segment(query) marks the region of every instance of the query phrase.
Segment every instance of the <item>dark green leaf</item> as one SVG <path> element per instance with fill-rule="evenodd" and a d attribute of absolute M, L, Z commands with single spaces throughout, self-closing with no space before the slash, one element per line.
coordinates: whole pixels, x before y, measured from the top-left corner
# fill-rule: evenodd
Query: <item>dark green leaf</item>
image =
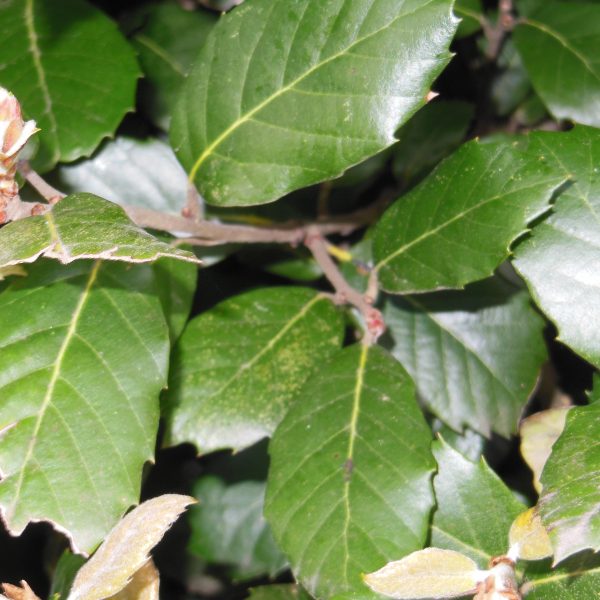
<path fill-rule="evenodd" d="M 600 403 L 600 374 L 595 372 L 593 380 L 593 385 L 592 389 L 588 394 L 588 399 L 590 403 Z"/>
<path fill-rule="evenodd" d="M 57 593 L 61 600 L 68 598 L 68 593 L 72 585 L 72 583 L 78 571 L 86 561 L 84 557 L 80 555 L 74 554 L 69 550 L 65 550 L 60 557 L 54 571 L 50 593 L 50 599 Z"/>
<path fill-rule="evenodd" d="M 525 508 L 483 460 L 476 464 L 467 460 L 442 440 L 434 444 L 434 452 L 439 468 L 433 483 L 438 507 L 434 515 L 432 525 L 431 545 L 461 552 L 476 561 L 481 568 L 487 567 L 487 563 L 491 557 L 503 555 L 508 551 L 508 534 L 513 521 Z"/>
<path fill-rule="evenodd" d="M 461 22 L 459 25 L 457 32 L 457 38 L 465 37 L 473 34 L 481 29 L 481 21 L 483 17 L 483 11 L 481 3 L 481 0 L 456 0 L 454 11 L 457 16 L 461 18 Z"/>
<path fill-rule="evenodd" d="M 144 91 L 141 97 L 148 114 L 161 126 L 167 129 L 179 91 L 206 37 L 216 22 L 217 18 L 216 14 L 201 10 L 191 11 L 185 10 L 175 2 L 151 4 L 143 8 L 139 17 L 142 24 L 133 38 L 145 79 L 142 83 Z"/>
<path fill-rule="evenodd" d="M 578 127 L 568 133 L 539 133 L 534 135 L 544 150 L 545 158 L 557 172 L 561 172 L 572 179 L 572 184 L 557 198 L 552 213 L 534 229 L 530 237 L 517 247 L 515 266 L 527 282 L 534 298 L 544 312 L 558 327 L 559 339 L 595 365 L 600 366 L 600 272 L 600 179 L 598 175 L 600 167 L 600 131 L 594 128 Z"/>
<path fill-rule="evenodd" d="M 542 493 L 540 499 L 540 514 L 545 525 L 548 529 L 555 551 L 554 557 L 556 563 L 577 552 L 590 548 L 596 551 L 600 549 L 600 404 L 596 403 L 585 407 L 575 407 L 568 412 L 565 429 L 554 445 L 541 475 Z"/>
<path fill-rule="evenodd" d="M 142 465 L 153 456 L 159 415 L 158 394 L 165 384 L 169 350 L 168 333 L 150 268 L 82 261 L 68 268 L 46 261 L 32 267 L 28 277 L 15 279 L 0 295 L 1 328 L 0 333 L 0 429 L 3 433 L 0 449 L 0 506 L 10 531 L 18 535 L 31 520 L 47 520 L 70 537 L 76 550 L 89 552 L 100 542 L 127 508 L 139 500 Z"/>
<path fill-rule="evenodd" d="M 587 2 L 567 2 L 547 0 L 520 22 L 514 33 L 514 39 L 536 90 L 556 118 L 573 120 L 587 125 L 600 126 L 600 47 L 600 5 Z"/>
<path fill-rule="evenodd" d="M 340 175 L 346 169 L 394 143 L 394 131 L 422 104 L 433 80 L 449 60 L 448 46 L 457 25 L 451 13 L 452 0 L 371 0 L 332 0 L 326 3 L 303 0 L 250 0 L 221 19 L 209 36 L 184 87 L 174 118 L 171 139 L 182 163 L 208 202 L 219 205 L 251 205 L 276 200 L 287 192 Z"/>
<path fill-rule="evenodd" d="M 81 193 L 66 197 L 44 214 L 23 219 L 8 224 L 0 230 L 0 268 L 21 263 L 33 262 L 41 256 L 56 259 L 65 264 L 75 260 L 96 258 L 133 263 L 149 262 L 164 257 L 199 263 L 198 259 L 190 252 L 176 248 L 159 240 L 133 224 L 119 206 L 91 194 Z"/>
<path fill-rule="evenodd" d="M 388 299 L 384 309 L 384 319 L 391 335 L 387 341 L 393 354 L 403 365 L 415 381 L 421 399 L 431 411 L 457 431 L 461 431 L 465 425 L 488 437 L 493 430 L 507 437 L 516 432 L 519 417 L 537 381 L 541 365 L 547 359 L 543 337 L 544 321 L 533 310 L 527 292 L 521 292 L 498 277 L 468 286 L 464 291 L 448 292 Z"/>
<path fill-rule="evenodd" d="M 477 140 L 467 143 L 437 167 L 431 175 L 409 193 L 394 203 L 383 216 L 376 227 L 373 239 L 373 252 L 382 288 L 393 293 L 420 292 L 449 288 L 460 288 L 469 282 L 488 277 L 508 255 L 510 244 L 527 229 L 527 223 L 547 210 L 552 191 L 566 178 L 562 173 L 553 172 L 542 162 L 544 151 L 532 140 L 525 139 L 521 144 L 511 140 L 482 143 Z"/>
<path fill-rule="evenodd" d="M 305 592 L 300 586 L 292 584 L 281 584 L 279 585 L 266 585 L 250 589 L 250 600 L 310 600 L 310 595 Z"/>
<path fill-rule="evenodd" d="M 439 162 L 458 147 L 463 142 L 473 115 L 473 106 L 465 102 L 455 101 L 434 101 L 426 105 L 401 128 L 397 134 L 400 141 L 394 148 L 393 171 L 398 180 L 405 184 L 422 178 Z"/>
<path fill-rule="evenodd" d="M 114 140 L 105 142 L 94 156 L 71 165 L 61 166 L 58 171 L 56 186 L 67 193 L 82 192 L 89 192 L 121 205 L 138 206 L 179 215 L 186 202 L 188 185 L 186 175 L 168 145 L 156 139 L 139 140 L 127 137 L 118 137 Z"/>
<path fill-rule="evenodd" d="M 231 566 L 234 579 L 246 579 L 264 575 L 274 576 L 286 567 L 287 561 L 274 542 L 270 528 L 263 516 L 265 482 L 247 481 L 228 486 L 216 477 L 202 477 L 194 487 L 194 496 L 199 500 L 199 504 L 191 509 L 189 517 L 192 531 L 189 547 L 192 552 L 212 563 L 223 563 Z"/>
<path fill-rule="evenodd" d="M 355 345 L 340 352 L 301 388 L 296 401 L 275 433 L 270 448 L 272 462 L 269 476 L 265 511 L 279 545 L 288 556 L 295 576 L 312 593 L 322 599 L 346 592 L 356 598 L 374 598 L 362 582 L 360 574 L 372 571 L 423 546 L 433 500 L 431 486 L 433 463 L 430 451 L 430 431 L 414 398 L 414 390 L 409 378 L 397 362 L 381 348 Z"/>
<path fill-rule="evenodd" d="M 255 290 L 225 301 L 191 321 L 181 338 L 174 354 L 169 389 L 169 437 L 171 443 L 192 442 L 203 453 L 222 448 L 241 449 L 272 433 L 290 405 L 297 391 L 311 373 L 342 345 L 344 319 L 329 299 L 309 289 L 284 287 Z"/>
<path fill-rule="evenodd" d="M 133 110 L 135 89 L 139 71 L 133 51 L 118 31 L 114 23 L 99 10 L 80 0 L 61 0 L 55 3 L 44 0 L 19 0 L 0 3 L 0 31 L 3 59 L 0 65 L 0 79 L 3 85 L 16 95 L 28 117 L 35 119 L 41 130 L 39 135 L 40 145 L 35 161 L 38 169 L 47 170 L 59 161 L 71 161 L 91 153 L 103 138 L 112 134 L 127 111 Z"/>

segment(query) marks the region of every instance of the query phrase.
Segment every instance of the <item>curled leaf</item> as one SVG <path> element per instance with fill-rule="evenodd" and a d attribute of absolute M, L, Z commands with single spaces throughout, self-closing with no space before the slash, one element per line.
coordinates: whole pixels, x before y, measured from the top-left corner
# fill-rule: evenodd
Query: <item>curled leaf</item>
<path fill-rule="evenodd" d="M 439 599 L 456 597 L 475 592 L 479 582 L 484 581 L 489 572 L 479 570 L 476 563 L 465 555 L 455 551 L 436 548 L 427 548 L 412 553 L 400 560 L 391 562 L 377 571 L 364 576 L 364 581 L 373 591 L 399 600 L 406 599 L 431 598 Z"/>
<path fill-rule="evenodd" d="M 552 546 L 547 532 L 541 521 L 536 506 L 522 513 L 517 517 L 511 526 L 509 536 L 510 554 L 515 554 L 514 558 L 519 558 L 525 560 L 538 560 L 552 556 L 553 552 Z"/>

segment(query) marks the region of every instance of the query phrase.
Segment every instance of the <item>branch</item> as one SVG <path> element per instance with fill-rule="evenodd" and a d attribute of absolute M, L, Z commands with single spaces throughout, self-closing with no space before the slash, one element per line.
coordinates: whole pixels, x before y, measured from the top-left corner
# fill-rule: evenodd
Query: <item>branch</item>
<path fill-rule="evenodd" d="M 364 294 L 351 287 L 331 257 L 327 249 L 327 242 L 317 227 L 310 227 L 304 242 L 321 268 L 336 292 L 336 300 L 342 304 L 350 304 L 358 309 L 362 316 L 366 327 L 366 341 L 371 345 L 385 332 L 385 324 L 381 312 L 373 306 L 374 298 Z"/>
<path fill-rule="evenodd" d="M 18 171 L 25 179 L 43 198 L 47 200 L 49 204 L 54 204 L 61 200 L 65 195 L 46 182 L 37 172 L 32 169 L 28 161 L 21 161 L 18 166 Z"/>
<path fill-rule="evenodd" d="M 486 53 L 487 58 L 493 61 L 497 59 L 499 55 L 507 35 L 515 26 L 514 8 L 512 0 L 499 0 L 497 21 L 495 25 L 491 24 L 485 16 L 481 22 L 484 33 L 488 41 L 488 47 Z"/>

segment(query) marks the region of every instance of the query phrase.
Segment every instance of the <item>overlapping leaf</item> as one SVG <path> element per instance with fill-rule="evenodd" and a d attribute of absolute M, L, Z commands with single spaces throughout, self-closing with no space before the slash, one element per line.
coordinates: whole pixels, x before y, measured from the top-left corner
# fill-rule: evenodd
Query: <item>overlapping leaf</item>
<path fill-rule="evenodd" d="M 304 591 L 300 586 L 292 584 L 281 584 L 279 585 L 268 585 L 252 588 L 250 590 L 250 600 L 310 600 L 311 596 Z"/>
<path fill-rule="evenodd" d="M 559 562 L 570 555 L 582 550 L 589 549 L 596 551 L 600 549 L 600 405 L 596 403 L 585 407 L 574 408 L 569 411 L 564 431 L 555 443 L 541 476 L 542 492 L 540 500 L 540 512 L 544 523 L 549 530 L 555 551 L 555 562 Z"/>
<path fill-rule="evenodd" d="M 562 172 L 572 180 L 571 185 L 557 198 L 551 214 L 535 227 L 530 237 L 517 247 L 515 265 L 528 284 L 534 298 L 542 310 L 558 327 L 559 339 L 595 365 L 600 366 L 600 273 L 597 267 L 600 262 L 600 180 L 598 176 L 600 160 L 600 131 L 594 128 L 578 127 L 567 133 L 536 133 L 535 138 L 544 150 L 544 157 L 556 172 Z"/>
<path fill-rule="evenodd" d="M 0 482 L 0 509 L 11 532 L 18 535 L 31 520 L 47 520 L 70 537 L 76 550 L 89 552 L 100 542 L 127 508 L 138 501 L 142 466 L 153 454 L 158 423 L 158 394 L 165 384 L 169 346 L 167 329 L 149 267 L 128 268 L 122 265 L 83 261 L 67 268 L 45 260 L 31 268 L 28 277 L 15 279 L 0 295 L 1 324 L 0 329 L 0 469 L 4 478 Z"/>
<path fill-rule="evenodd" d="M 96 258 L 134 263 L 150 262 L 165 257 L 199 263 L 198 259 L 190 252 L 175 248 L 157 239 L 132 223 L 120 207 L 94 195 L 82 193 L 66 197 L 44 214 L 23 219 L 8 224 L 0 230 L 0 267 L 32 262 L 41 256 L 56 259 L 65 264 L 75 260 Z"/>
<path fill-rule="evenodd" d="M 37 167 L 46 171 L 59 161 L 71 161 L 91 153 L 104 137 L 112 134 L 127 111 L 133 109 L 135 88 L 139 71 L 133 51 L 118 31 L 115 24 L 99 10 L 81 0 L 62 0 L 58 3 L 44 0 L 20 0 L 0 3 L 0 37 L 3 41 L 0 77 L 2 84 L 16 95 L 28 117 L 35 119 L 41 130 L 39 136 L 40 146 L 36 159 Z"/>
<path fill-rule="evenodd" d="M 530 11 L 525 19 L 520 19 L 514 35 L 518 49 L 536 90 L 556 118 L 573 120 L 587 125 L 600 126 L 600 5 L 589 2 L 570 2 L 546 0 L 535 10 Z"/>
<path fill-rule="evenodd" d="M 541 365 L 545 361 L 546 351 L 542 334 L 544 323 L 534 310 L 526 292 L 520 292 L 499 278 L 473 284 L 462 291 L 388 299 L 384 309 L 384 316 L 391 336 L 384 340 L 415 381 L 421 399 L 440 419 L 460 432 L 465 425 L 488 437 L 492 430 L 508 437 L 515 432 L 520 415 L 536 383 Z"/>
<path fill-rule="evenodd" d="M 270 528 L 263 516 L 265 483 L 257 481 L 245 481 L 228 486 L 216 477 L 202 477 L 194 487 L 194 494 L 200 503 L 190 511 L 190 522 L 192 530 L 189 546 L 191 551 L 212 563 L 221 563 L 231 567 L 234 579 L 246 579 L 264 575 L 275 576 L 287 566 L 286 559 L 274 542 Z"/>
<path fill-rule="evenodd" d="M 192 442 L 201 453 L 223 448 L 241 449 L 271 434 L 282 418 L 299 388 L 313 371 L 342 345 L 343 329 L 342 317 L 330 300 L 309 289 L 288 287 L 284 288 L 264 288 L 235 297 L 222 303 L 191 321 L 181 338 L 173 358 L 169 391 L 169 436 L 172 443 Z"/>
<path fill-rule="evenodd" d="M 397 362 L 381 348 L 355 345 L 340 352 L 301 389 L 294 404 L 277 430 L 270 445 L 271 462 L 265 511 L 277 541 L 290 560 L 294 574 L 307 590 L 319 598 L 328 598 L 341 594 L 349 594 L 353 597 L 375 597 L 361 581 L 361 573 L 372 571 L 387 563 L 423 546 L 433 500 L 430 480 L 433 466 L 430 450 L 430 433 L 414 397 L 414 390 L 409 378 Z"/>
<path fill-rule="evenodd" d="M 308 0 L 250 0 L 221 19 L 208 38 L 185 85 L 173 121 L 171 139 L 180 160 L 208 202 L 220 205 L 246 205 L 270 202 L 293 190 L 340 175 L 343 171 L 393 143 L 395 130 L 422 104 L 433 80 L 449 60 L 448 46 L 458 22 L 451 14 L 451 0 L 369 0 L 333 0 L 325 3 Z"/>
<path fill-rule="evenodd" d="M 373 252 L 381 284 L 386 291 L 398 293 L 431 291 L 446 288 L 460 288 L 469 282 L 488 277 L 508 255 L 510 244 L 527 229 L 527 224 L 546 210 L 552 193 L 565 178 L 562 173 L 553 171 L 543 161 L 544 151 L 535 139 L 519 143 L 505 140 L 483 143 L 476 140 L 464 145 L 435 169 L 426 180 L 392 205 L 379 221 L 374 233 Z"/>

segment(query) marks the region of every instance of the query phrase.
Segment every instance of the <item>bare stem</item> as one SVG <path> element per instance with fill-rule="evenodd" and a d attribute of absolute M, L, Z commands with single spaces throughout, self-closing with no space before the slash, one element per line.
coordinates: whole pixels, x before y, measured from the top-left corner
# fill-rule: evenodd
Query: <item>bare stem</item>
<path fill-rule="evenodd" d="M 341 304 L 349 304 L 357 308 L 363 317 L 366 328 L 366 343 L 373 344 L 385 332 L 385 325 L 381 312 L 372 305 L 373 299 L 350 286 L 328 252 L 328 243 L 317 227 L 309 227 L 304 242 L 321 268 L 324 274 L 335 290 L 337 302 Z"/>
<path fill-rule="evenodd" d="M 488 47 L 486 53 L 487 58 L 492 61 L 497 59 L 499 55 L 507 35 L 515 27 L 515 22 L 513 0 L 499 0 L 497 21 L 495 25 L 491 24 L 488 19 L 484 17 L 481 21 L 484 33 L 488 41 Z"/>
<path fill-rule="evenodd" d="M 18 171 L 33 188 L 50 204 L 54 204 L 61 200 L 65 195 L 46 182 L 37 172 L 32 169 L 28 161 L 21 161 L 18 166 Z"/>

